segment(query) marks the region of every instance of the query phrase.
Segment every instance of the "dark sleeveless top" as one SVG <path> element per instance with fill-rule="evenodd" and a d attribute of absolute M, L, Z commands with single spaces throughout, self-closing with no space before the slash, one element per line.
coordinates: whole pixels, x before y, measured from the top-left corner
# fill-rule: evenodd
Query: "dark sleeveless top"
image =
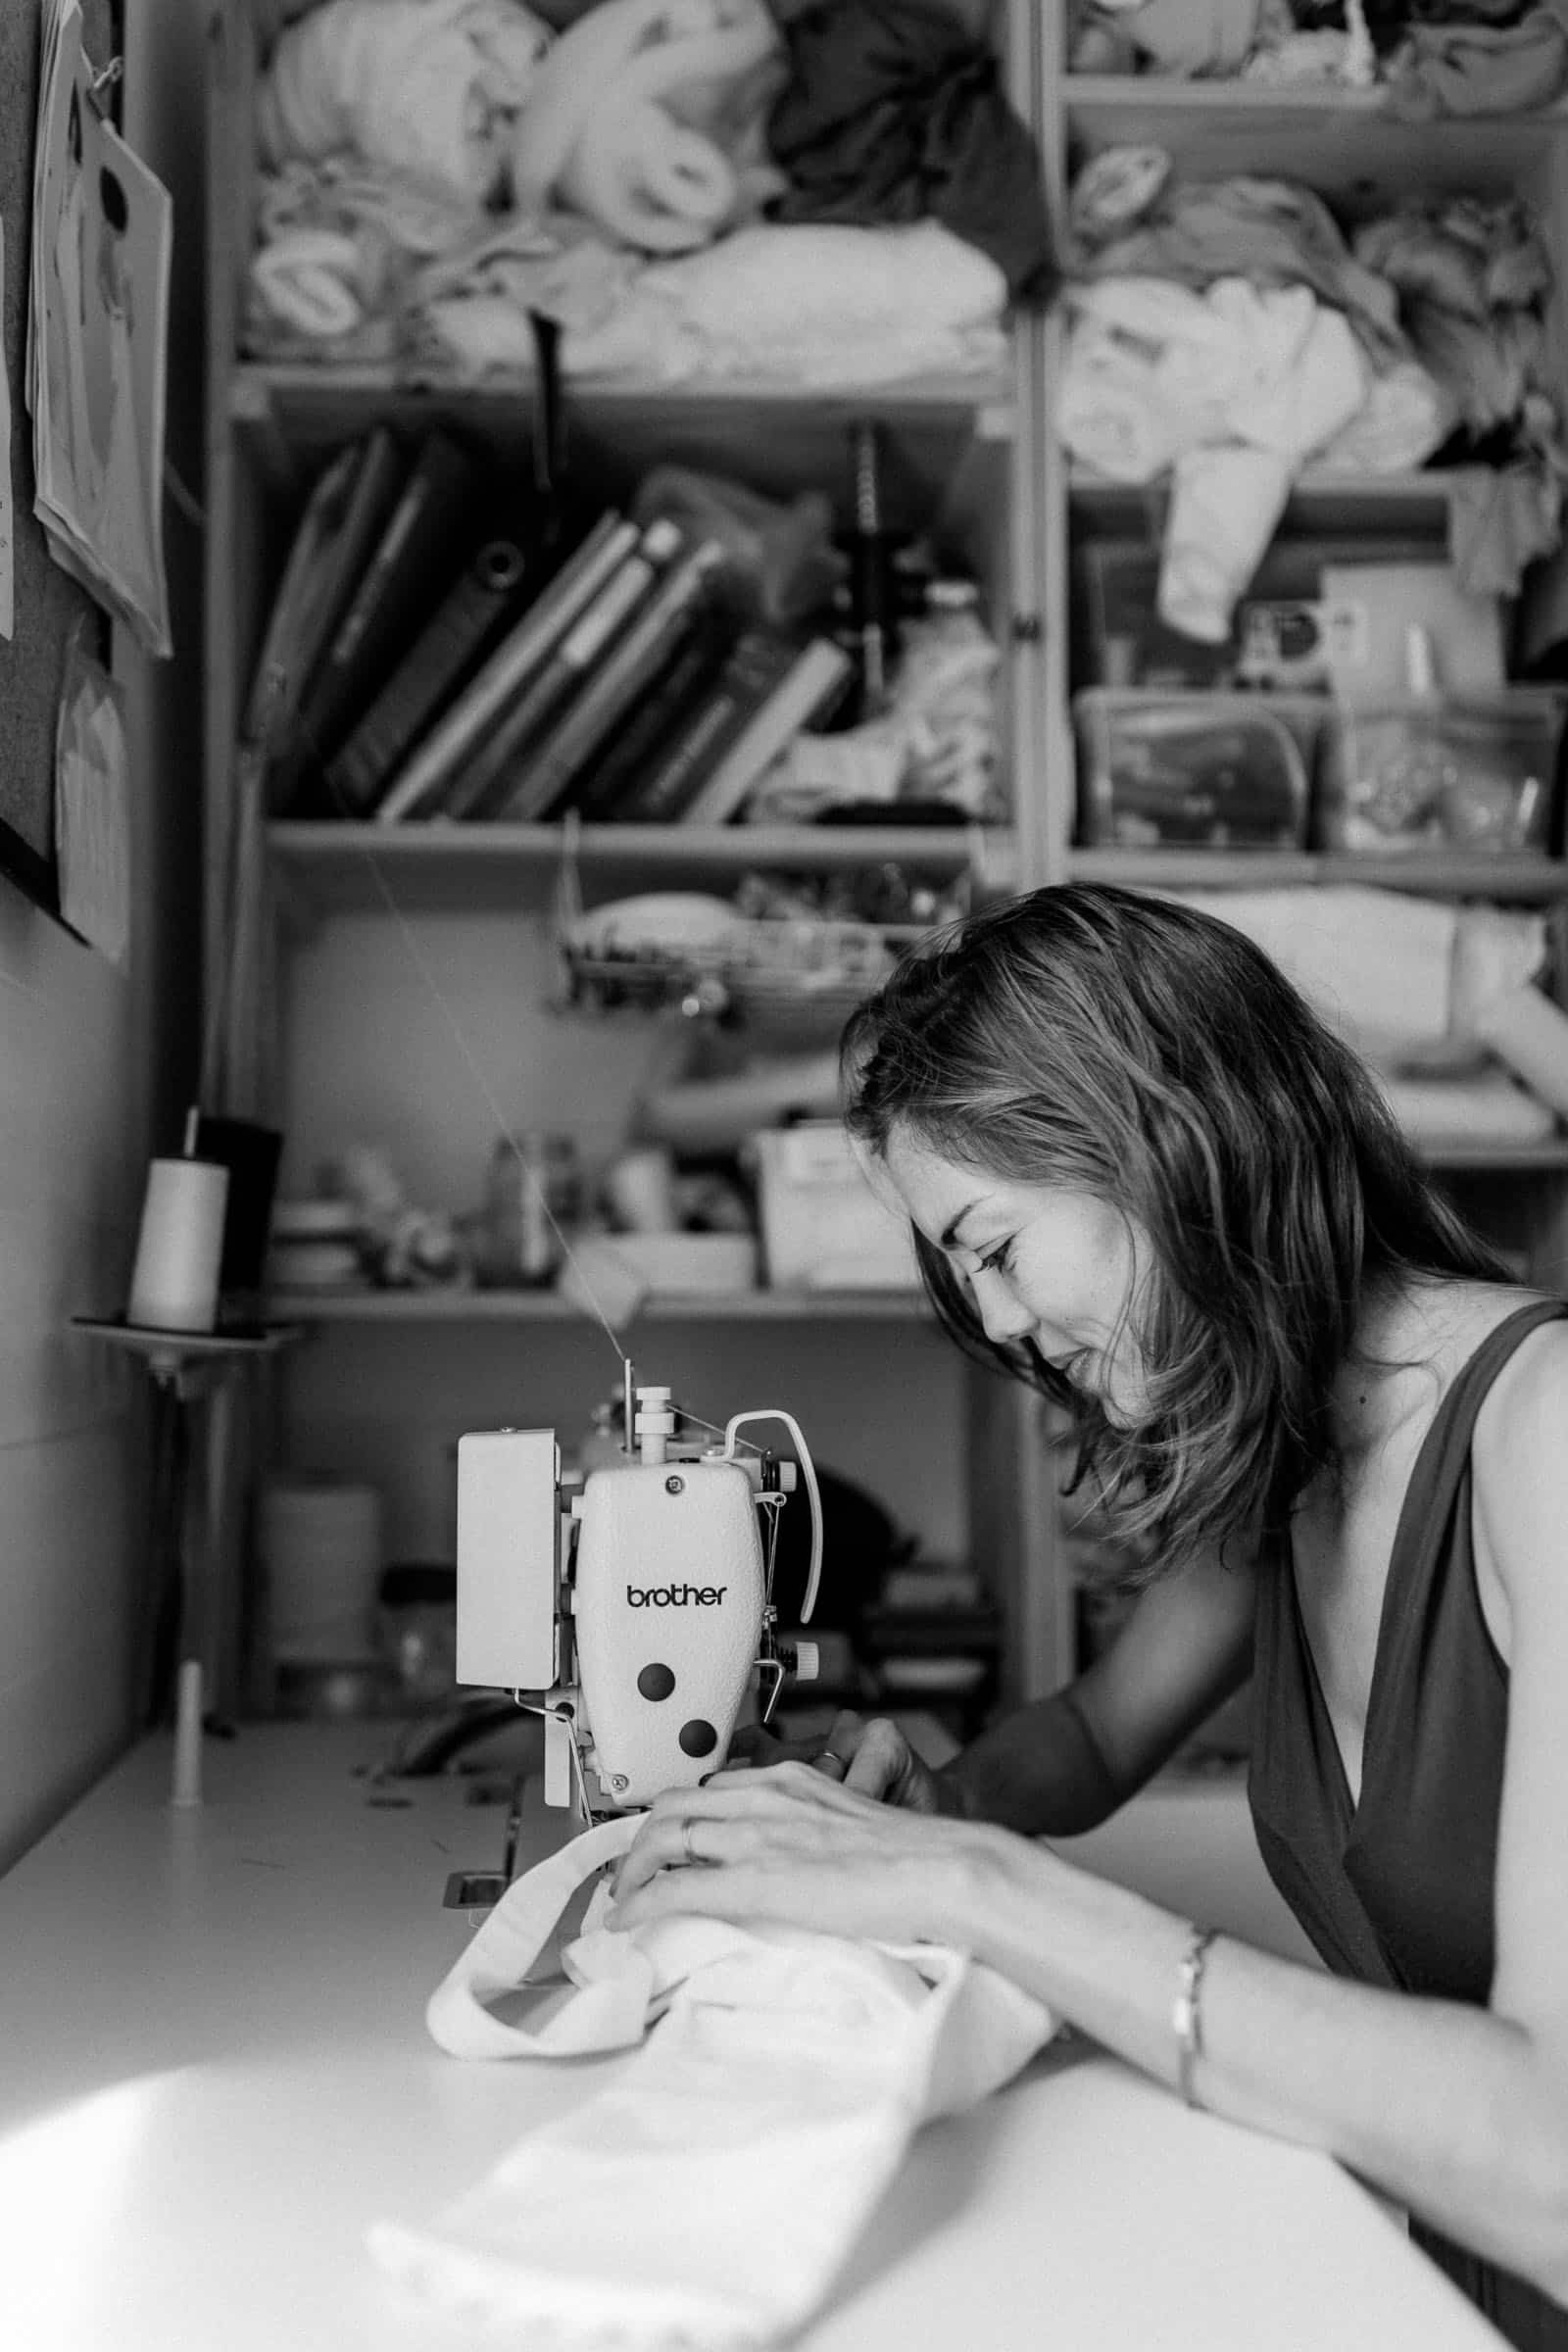
<path fill-rule="evenodd" d="M 1258 1579 L 1250 1798 L 1258 1844 L 1271 1877 L 1331 1971 L 1365 1984 L 1486 2005 L 1494 1969 L 1494 1895 L 1509 1682 L 1486 1625 L 1476 1581 L 1471 1520 L 1471 1440 L 1481 1404 L 1503 1366 L 1530 1331 L 1568 1314 L 1568 1303 L 1529 1303 L 1500 1322 L 1459 1370 L 1423 1440 L 1400 1510 L 1385 1588 L 1368 1707 L 1359 1802 L 1353 1802 L 1300 1611 L 1291 1561 Z M 1412 2221 L 1411 2234 L 1520 2352 L 1568 2352 L 1568 2309 Z"/>

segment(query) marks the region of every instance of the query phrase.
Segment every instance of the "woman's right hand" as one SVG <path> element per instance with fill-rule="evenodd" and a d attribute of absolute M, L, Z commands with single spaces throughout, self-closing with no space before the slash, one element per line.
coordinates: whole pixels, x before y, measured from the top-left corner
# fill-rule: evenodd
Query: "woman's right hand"
<path fill-rule="evenodd" d="M 867 1720 L 846 1709 L 837 1715 L 825 1740 L 784 1741 L 760 1726 L 737 1733 L 726 1771 L 768 1769 L 784 1762 L 805 1761 L 853 1791 L 914 1812 L 932 1815 L 956 1809 L 944 1802 L 937 1778 L 912 1749 L 901 1729 L 890 1718 L 876 1717 Z"/>

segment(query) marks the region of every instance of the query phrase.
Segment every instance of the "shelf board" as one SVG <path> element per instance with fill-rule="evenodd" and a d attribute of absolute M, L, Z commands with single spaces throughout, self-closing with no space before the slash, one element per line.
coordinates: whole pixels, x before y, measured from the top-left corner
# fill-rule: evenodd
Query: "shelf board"
<path fill-rule="evenodd" d="M 348 1324 L 370 1325 L 545 1321 L 596 1328 L 580 1308 L 551 1291 L 478 1291 L 451 1287 L 410 1291 L 276 1292 L 270 1297 L 269 1311 L 299 1325 Z M 845 1321 L 926 1322 L 934 1332 L 939 1328 L 923 1293 L 881 1290 L 861 1292 L 760 1291 L 729 1294 L 668 1294 L 648 1298 L 633 1320 L 801 1322 Z"/>
<path fill-rule="evenodd" d="M 1382 474 L 1326 467 L 1307 467 L 1294 482 L 1280 527 L 1282 532 L 1331 536 L 1373 534 L 1438 540 L 1446 534 L 1451 499 L 1451 477 L 1441 470 Z M 1138 538 L 1157 543 L 1169 501 L 1169 476 L 1145 484 L 1118 484 L 1073 467 L 1068 474 L 1068 493 L 1074 523 L 1094 535 Z"/>
<path fill-rule="evenodd" d="M 688 464 L 734 470 L 759 488 L 780 496 L 850 479 L 850 427 L 868 419 L 883 426 L 888 441 L 885 495 L 897 511 L 927 516 L 972 453 L 1006 452 L 1015 433 L 1011 367 L 1003 374 L 933 375 L 856 388 L 729 379 L 712 382 L 602 385 L 569 381 L 565 389 L 575 466 L 609 497 L 622 496 L 652 466 Z M 380 420 L 416 432 L 450 416 L 503 457 L 527 456 L 535 392 L 532 377 L 415 376 L 397 366 L 339 368 L 324 364 L 255 363 L 238 366 L 230 379 L 229 419 L 239 441 L 273 480 L 286 485 L 303 466 Z"/>
<path fill-rule="evenodd" d="M 1249 888 L 1266 889 L 1312 885 L 1356 885 L 1407 891 L 1434 897 L 1470 897 L 1542 903 L 1568 897 L 1568 863 L 1556 858 L 1470 856 L 1438 852 L 1381 858 L 1373 855 L 1176 849 L 1140 851 L 1109 846 L 1074 848 L 1067 853 L 1068 877 L 1075 881 L 1120 883 L 1129 887 L 1179 890 Z"/>
<path fill-rule="evenodd" d="M 888 423 L 918 423 L 950 416 L 978 420 L 978 429 L 1004 439 L 1013 429 L 1009 387 L 1003 374 L 935 372 L 916 377 L 821 388 L 770 378 L 730 378 L 603 383 L 568 381 L 565 388 L 573 417 L 592 420 L 659 415 L 666 417 L 793 415 L 804 406 L 846 423 L 871 415 Z M 335 421 L 363 429 L 368 412 L 407 403 L 411 410 L 460 407 L 479 414 L 488 408 L 513 414 L 532 404 L 536 381 L 530 374 L 472 376 L 414 369 L 396 363 L 345 366 L 321 363 L 244 362 L 230 376 L 230 418 L 241 425 L 287 417 Z"/>
<path fill-rule="evenodd" d="M 1473 192 L 1491 196 L 1521 192 L 1520 183 L 1550 168 L 1553 151 L 1568 126 L 1568 109 L 1490 116 L 1449 116 L 1414 122 L 1391 111 L 1386 85 L 1362 90 L 1331 85 L 1273 86 L 1242 78 L 1184 80 L 1152 74 L 1066 75 L 1060 85 L 1069 140 L 1078 155 L 1128 145 L 1157 145 L 1169 154 L 1177 172 L 1213 180 L 1248 171 L 1307 183 L 1355 218 L 1368 218 L 1414 194 Z"/>
<path fill-rule="evenodd" d="M 566 836 L 560 825 L 407 823 L 401 826 L 276 820 L 268 827 L 270 851 L 292 898 L 313 915 L 395 906 L 399 911 L 499 910 L 537 901 L 561 867 Z M 581 826 L 574 853 L 579 870 L 610 888 L 649 884 L 661 874 L 729 878 L 756 867 L 836 871 L 891 861 L 950 877 L 976 863 L 986 884 L 1004 888 L 1017 869 L 1017 840 L 1007 828 L 704 827 L 665 824 Z"/>
<path fill-rule="evenodd" d="M 1513 1174 L 1568 1171 L 1568 1136 L 1558 1135 L 1535 1141 L 1492 1144 L 1467 1141 L 1429 1145 L 1421 1150 L 1421 1158 L 1430 1167 L 1440 1171 L 1485 1173 L 1491 1171 Z"/>

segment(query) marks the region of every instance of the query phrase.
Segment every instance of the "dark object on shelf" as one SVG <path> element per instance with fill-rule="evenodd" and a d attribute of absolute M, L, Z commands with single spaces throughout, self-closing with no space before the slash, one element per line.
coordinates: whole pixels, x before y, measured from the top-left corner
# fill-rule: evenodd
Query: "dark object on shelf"
<path fill-rule="evenodd" d="M 283 1139 L 280 1131 L 247 1120 L 198 1114 L 195 1136 L 195 1156 L 223 1165 L 228 1171 L 219 1281 L 220 1329 L 240 1335 L 257 1330 L 275 1187 Z"/>
<path fill-rule="evenodd" d="M 853 714 L 859 722 L 873 718 L 885 709 L 898 646 L 895 589 L 891 542 L 883 526 L 880 475 L 880 439 L 876 424 L 864 420 L 854 427 L 854 525 L 850 538 L 850 641 L 858 665 L 858 689 Z"/>
<path fill-rule="evenodd" d="M 949 801 L 899 800 L 895 802 L 852 801 L 839 803 L 818 812 L 811 821 L 819 827 L 922 828 L 931 827 L 958 828 L 970 821 L 965 811 Z"/>
<path fill-rule="evenodd" d="M 930 215 L 998 264 L 1015 303 L 1045 304 L 1057 283 L 1053 241 L 1034 140 L 1002 92 L 998 56 L 936 0 L 819 0 L 780 19 L 789 76 L 767 119 L 767 148 L 792 184 L 769 210 L 777 220 L 875 223 L 911 221 Z"/>
<path fill-rule="evenodd" d="M 377 1588 L 376 1630 L 385 1661 L 394 1682 L 396 1701 L 414 1711 L 451 1704 L 458 1696 L 456 1673 L 457 1608 L 457 1569 L 451 1562 L 397 1562 L 382 1569 Z"/>
<path fill-rule="evenodd" d="M 873 1607 L 888 1569 L 905 1564 L 917 1550 L 917 1539 L 899 1528 L 879 1500 L 852 1481 L 818 1464 L 817 1475 L 822 1499 L 824 1570 L 816 1616 L 821 1625 L 855 1630 Z M 809 1551 L 809 1517 L 803 1497 L 797 1494 L 781 1511 L 775 1559 L 774 1599 L 781 1625 L 796 1625 L 804 1598 Z"/>

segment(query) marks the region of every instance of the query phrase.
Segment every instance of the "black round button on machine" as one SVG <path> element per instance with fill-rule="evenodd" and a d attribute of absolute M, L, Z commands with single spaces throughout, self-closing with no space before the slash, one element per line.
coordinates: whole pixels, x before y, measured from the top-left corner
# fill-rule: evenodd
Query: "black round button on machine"
<path fill-rule="evenodd" d="M 675 1688 L 675 1675 L 666 1664 L 655 1662 L 645 1666 L 638 1675 L 637 1688 L 640 1694 L 649 1700 L 658 1701 L 667 1698 Z"/>
<path fill-rule="evenodd" d="M 718 1738 L 715 1728 L 705 1719 L 697 1718 L 688 1721 L 682 1726 L 678 1736 L 679 1746 L 690 1757 L 699 1758 L 711 1753 L 716 1746 Z"/>

